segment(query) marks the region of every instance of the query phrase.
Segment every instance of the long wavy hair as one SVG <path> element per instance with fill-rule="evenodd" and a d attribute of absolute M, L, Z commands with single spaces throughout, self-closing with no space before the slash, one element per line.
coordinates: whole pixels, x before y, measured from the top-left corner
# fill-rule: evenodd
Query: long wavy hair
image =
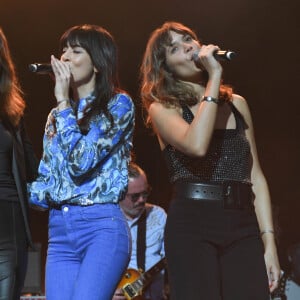
<path fill-rule="evenodd" d="M 10 52 L 7 40 L 1 28 L 0 29 L 0 119 L 5 123 L 7 123 L 15 127 L 18 125 L 24 113 L 25 103 L 22 92 L 20 88 L 15 69 L 14 64 Z"/>
<path fill-rule="evenodd" d="M 118 75 L 118 58 L 117 47 L 113 37 L 107 30 L 102 27 L 95 25 L 86 24 L 75 26 L 67 30 L 62 36 L 60 40 L 60 50 L 69 45 L 72 47 L 79 46 L 85 49 L 89 55 L 94 66 L 98 71 L 96 74 L 96 81 L 94 93 L 96 97 L 95 101 L 91 104 L 90 109 L 82 120 L 79 125 L 82 131 L 85 132 L 88 130 L 90 121 L 93 116 L 103 113 L 109 119 L 111 127 L 113 124 L 113 120 L 108 108 L 109 101 L 120 91 Z"/>
<path fill-rule="evenodd" d="M 152 33 L 147 44 L 140 70 L 141 72 L 141 95 L 143 107 L 147 112 L 151 103 L 157 100 L 167 107 L 180 107 L 181 103 L 189 105 L 195 105 L 198 101 L 198 97 L 194 89 L 177 79 L 170 71 L 166 63 L 166 48 L 172 43 L 170 31 L 173 31 L 177 33 L 190 35 L 194 40 L 199 41 L 194 31 L 180 23 L 176 22 L 166 22 L 159 28 L 152 32 Z M 229 86 L 221 85 L 219 97 L 223 100 L 228 101 L 232 98 L 232 90 Z M 208 78 L 208 73 L 205 71 L 202 84 L 206 85 Z M 149 118 L 146 119 L 146 124 L 150 124 Z"/>

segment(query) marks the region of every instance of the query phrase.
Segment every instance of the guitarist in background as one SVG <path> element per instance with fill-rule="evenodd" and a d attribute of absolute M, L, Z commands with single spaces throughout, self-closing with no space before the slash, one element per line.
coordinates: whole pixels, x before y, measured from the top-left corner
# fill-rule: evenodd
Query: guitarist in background
<path fill-rule="evenodd" d="M 137 165 L 131 162 L 129 166 L 129 176 L 128 191 L 124 199 L 120 202 L 120 206 L 125 215 L 131 232 L 132 240 L 132 252 L 130 261 L 128 267 L 137 270 L 141 269 L 146 271 L 159 262 L 165 255 L 163 238 L 164 236 L 164 229 L 166 221 L 166 214 L 163 208 L 152 204 L 146 203 L 149 195 L 150 189 L 145 172 Z M 143 294 L 143 299 L 160 300 L 164 299 L 164 272 L 158 272 L 151 282 L 146 288 Z M 112 300 L 127 300 L 119 284 L 119 288 L 117 289 Z"/>

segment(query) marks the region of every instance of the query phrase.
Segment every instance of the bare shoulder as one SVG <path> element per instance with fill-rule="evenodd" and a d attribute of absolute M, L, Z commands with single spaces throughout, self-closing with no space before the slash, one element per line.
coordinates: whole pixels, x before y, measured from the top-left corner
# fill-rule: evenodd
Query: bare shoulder
<path fill-rule="evenodd" d="M 247 105 L 246 99 L 240 95 L 237 94 L 233 94 L 232 96 L 232 100 L 233 104 L 237 107 L 241 107 L 245 105 Z"/>
<path fill-rule="evenodd" d="M 251 114 L 250 109 L 247 102 L 245 98 L 239 95 L 234 94 L 233 97 L 233 104 L 238 110 L 241 113 L 245 120 L 248 125 L 248 126 L 252 127 L 252 118 Z"/>
<path fill-rule="evenodd" d="M 233 94 L 232 99 L 233 99 L 232 102 L 234 105 L 245 118 L 249 118 L 250 116 L 250 112 L 249 107 L 245 98 L 240 95 L 236 94 Z"/>
<path fill-rule="evenodd" d="M 149 107 L 149 108 L 148 112 L 151 118 L 160 115 L 171 115 L 176 114 L 174 115 L 179 115 L 180 113 L 179 109 L 174 107 L 167 107 L 165 106 L 161 103 L 157 101 L 154 102 L 153 101 Z"/>
<path fill-rule="evenodd" d="M 164 106 L 159 102 L 155 101 L 151 103 L 149 107 L 149 112 L 150 116 L 151 114 L 156 112 L 162 109 L 164 109 Z"/>

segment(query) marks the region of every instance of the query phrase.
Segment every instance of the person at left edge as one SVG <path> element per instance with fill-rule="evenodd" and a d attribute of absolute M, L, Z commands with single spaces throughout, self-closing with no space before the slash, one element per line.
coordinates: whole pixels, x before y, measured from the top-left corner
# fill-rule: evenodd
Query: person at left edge
<path fill-rule="evenodd" d="M 55 79 L 54 93 L 58 104 L 50 113 L 46 125 L 43 143 L 43 155 L 39 168 L 39 175 L 36 181 L 28 185 L 31 204 L 45 209 L 49 208 L 49 241 L 46 266 L 46 300 L 110 300 L 119 281 L 127 266 L 130 256 L 130 234 L 126 221 L 118 203 L 126 194 L 128 182 L 128 163 L 132 146 L 132 138 L 134 127 L 134 105 L 129 95 L 119 89 L 117 66 L 117 48 L 111 33 L 99 26 L 87 24 L 69 28 L 61 37 L 60 42 L 62 52 L 60 60 L 51 55 L 51 63 Z"/>
<path fill-rule="evenodd" d="M 37 168 L 38 164 L 31 145 L 26 133 L 23 119 L 25 104 L 16 73 L 7 40 L 1 28 L 0 29 L 0 250 L 0 299 L 7 300 L 15 300 L 19 299 L 24 283 L 27 265 L 28 251 L 28 246 L 33 247 L 28 218 L 28 205 L 26 189 L 26 182 L 33 180 L 37 174 Z"/>

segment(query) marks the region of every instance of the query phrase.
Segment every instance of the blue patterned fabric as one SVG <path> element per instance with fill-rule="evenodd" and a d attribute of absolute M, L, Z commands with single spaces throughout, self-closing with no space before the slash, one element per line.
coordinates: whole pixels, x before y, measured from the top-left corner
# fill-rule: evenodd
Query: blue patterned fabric
<path fill-rule="evenodd" d="M 117 203 L 127 191 L 128 177 L 127 167 L 132 146 L 132 139 L 134 127 L 134 106 L 130 97 L 125 94 L 117 94 L 109 103 L 108 108 L 113 118 L 114 126 L 110 129 L 110 121 L 102 114 L 91 119 L 89 132 L 84 136 L 80 131 L 75 114 L 71 107 L 61 111 L 54 108 L 49 114 L 43 141 L 43 155 L 39 167 L 39 175 L 36 180 L 28 185 L 29 197 L 31 205 L 46 209 L 50 205 L 60 205 L 64 203 L 82 205 L 91 205 L 97 203 Z M 79 115 L 85 110 L 81 102 L 88 103 L 93 100 L 93 96 L 79 100 Z"/>

